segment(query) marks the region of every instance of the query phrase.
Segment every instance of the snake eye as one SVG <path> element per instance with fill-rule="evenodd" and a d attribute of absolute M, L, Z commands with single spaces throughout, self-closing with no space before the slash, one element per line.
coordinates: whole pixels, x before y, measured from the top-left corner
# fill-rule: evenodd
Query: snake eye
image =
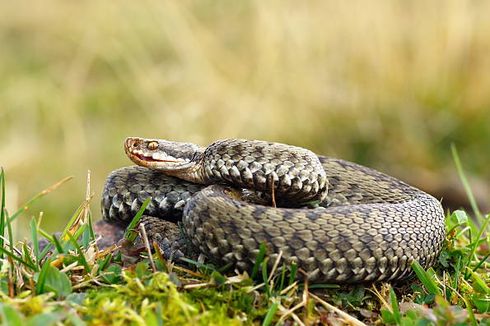
<path fill-rule="evenodd" d="M 149 142 L 147 146 L 148 149 L 151 150 L 156 150 L 158 147 L 158 142 L 152 141 L 153 142 Z"/>

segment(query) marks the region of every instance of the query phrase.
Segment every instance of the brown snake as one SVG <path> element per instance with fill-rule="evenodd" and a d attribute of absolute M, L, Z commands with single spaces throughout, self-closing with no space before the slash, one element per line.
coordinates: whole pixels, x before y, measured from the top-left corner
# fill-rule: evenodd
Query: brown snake
<path fill-rule="evenodd" d="M 201 254 L 219 263 L 231 263 L 243 270 L 250 269 L 259 251 L 260 244 L 265 242 L 271 265 L 279 256 L 286 265 L 294 262 L 305 272 L 309 281 L 317 282 L 350 283 L 401 279 L 412 274 L 411 263 L 417 260 L 424 268 L 433 265 L 443 245 L 445 237 L 444 214 L 439 201 L 422 191 L 392 177 L 369 168 L 346 161 L 316 155 L 307 149 L 276 143 L 234 139 L 217 141 L 205 148 L 193 144 L 131 137 L 125 141 L 126 154 L 139 166 L 128 167 L 113 171 L 106 181 L 102 202 L 103 219 L 107 221 L 127 225 L 146 198 L 152 197 L 146 212 L 146 228 L 150 234 L 164 233 L 170 223 L 181 222 L 183 234 Z M 244 194 L 243 188 L 259 192 L 249 197 L 267 201 L 274 199 L 279 208 L 253 203 Z"/>

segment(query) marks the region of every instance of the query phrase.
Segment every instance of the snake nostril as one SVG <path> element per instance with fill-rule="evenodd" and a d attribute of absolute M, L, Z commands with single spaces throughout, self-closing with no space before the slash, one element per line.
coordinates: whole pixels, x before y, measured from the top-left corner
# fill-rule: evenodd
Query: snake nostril
<path fill-rule="evenodd" d="M 130 142 L 129 145 L 131 148 L 136 149 L 139 147 L 139 142 L 138 142 L 134 140 Z"/>

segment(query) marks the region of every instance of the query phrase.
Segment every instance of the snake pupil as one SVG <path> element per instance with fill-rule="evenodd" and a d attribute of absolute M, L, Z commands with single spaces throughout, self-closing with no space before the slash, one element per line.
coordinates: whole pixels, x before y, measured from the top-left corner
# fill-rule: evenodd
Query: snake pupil
<path fill-rule="evenodd" d="M 158 143 L 156 142 L 152 142 L 148 143 L 148 149 L 152 150 L 156 150 L 158 147 Z"/>

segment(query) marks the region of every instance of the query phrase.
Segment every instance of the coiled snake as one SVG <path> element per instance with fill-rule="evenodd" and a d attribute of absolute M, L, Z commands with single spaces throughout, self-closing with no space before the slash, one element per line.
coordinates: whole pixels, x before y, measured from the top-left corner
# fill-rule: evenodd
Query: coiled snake
<path fill-rule="evenodd" d="M 287 265 L 294 260 L 312 282 L 349 283 L 401 279 L 411 274 L 411 263 L 415 260 L 425 267 L 433 265 L 442 247 L 445 236 L 444 215 L 439 200 L 401 181 L 369 168 L 339 159 L 318 156 L 306 149 L 277 143 L 245 140 L 220 140 L 204 148 L 193 144 L 131 137 L 125 141 L 126 154 L 139 166 L 126 167 L 112 172 L 104 187 L 102 203 L 103 219 L 109 222 L 127 225 L 146 198 L 152 197 L 146 212 L 146 228 L 150 234 L 158 233 L 161 219 L 181 223 L 184 235 L 201 254 L 220 263 L 231 263 L 243 270 L 250 269 L 259 251 L 260 244 L 265 243 L 272 264 L 279 255 Z M 278 207 L 250 202 L 250 198 L 269 202 L 274 201 Z M 252 196 L 242 188 L 257 191 Z"/>

